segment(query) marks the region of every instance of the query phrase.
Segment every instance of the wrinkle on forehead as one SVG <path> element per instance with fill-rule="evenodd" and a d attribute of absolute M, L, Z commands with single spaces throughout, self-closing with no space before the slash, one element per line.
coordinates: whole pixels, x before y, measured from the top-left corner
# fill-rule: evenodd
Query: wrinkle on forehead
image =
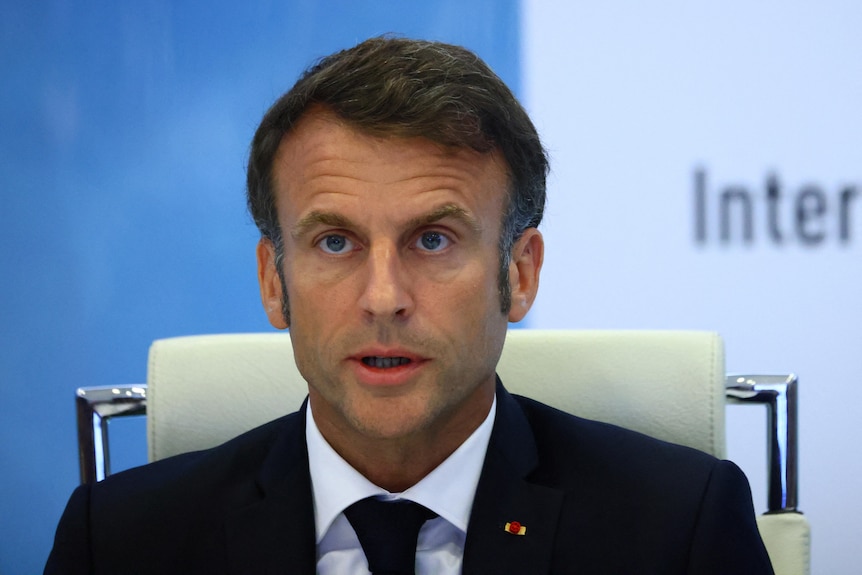
<path fill-rule="evenodd" d="M 508 181 L 510 175 L 508 165 L 499 150 L 480 152 L 471 148 L 446 146 L 420 136 L 410 137 L 371 134 L 356 127 L 325 108 L 317 107 L 307 111 L 283 138 L 275 158 L 276 162 L 302 166 L 305 177 L 325 174 L 329 162 L 344 162 L 355 165 L 364 166 L 384 148 L 403 155 L 398 164 L 407 165 L 419 157 L 426 163 L 426 169 L 439 170 L 438 177 L 445 177 L 450 167 L 452 177 L 458 178 L 460 173 L 466 173 L 478 178 L 484 175 L 486 168 L 482 159 L 493 159 L 492 163 L 501 169 Z M 402 182 L 425 178 L 427 174 L 403 174 L 393 173 L 387 178 L 388 173 L 382 173 L 377 181 L 382 184 Z M 355 150 L 359 153 L 350 158 L 344 155 L 345 143 L 350 143 L 349 149 Z M 460 157 L 464 160 L 458 168 L 451 166 L 451 159 Z M 291 146 L 291 142 L 298 139 L 303 139 L 303 146 Z"/>

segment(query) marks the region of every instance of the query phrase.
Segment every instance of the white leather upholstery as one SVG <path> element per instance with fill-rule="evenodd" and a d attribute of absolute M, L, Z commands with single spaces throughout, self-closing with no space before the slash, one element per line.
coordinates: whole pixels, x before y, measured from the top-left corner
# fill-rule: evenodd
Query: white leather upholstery
<path fill-rule="evenodd" d="M 723 458 L 725 453 L 724 436 L 725 381 L 723 347 L 718 335 L 704 332 L 644 331 L 564 331 L 514 330 L 509 332 L 497 372 L 508 389 L 581 416 L 613 423 L 663 439 L 694 447 Z M 155 341 L 150 349 L 147 406 L 149 455 L 151 460 L 214 446 L 256 426 L 298 409 L 307 392 L 307 386 L 295 367 L 288 333 L 200 335 Z M 800 513 L 759 516 L 758 524 L 778 575 L 809 575 L 810 533 L 807 521 Z"/>
<path fill-rule="evenodd" d="M 725 383 L 723 343 L 717 334 L 706 332 L 676 331 L 569 331 L 511 330 L 497 371 L 509 391 L 529 397 L 579 416 L 612 423 L 669 441 L 693 447 L 720 457 L 725 456 L 725 429 L 724 425 Z"/>
<path fill-rule="evenodd" d="M 241 433 L 280 416 L 297 410 L 307 394 L 307 385 L 295 366 L 289 335 L 280 333 L 250 333 L 181 337 L 155 341 L 150 348 L 148 372 L 147 423 L 149 460 L 153 461 L 180 453 L 213 447 Z"/>
<path fill-rule="evenodd" d="M 776 575 L 810 575 L 810 526 L 806 517 L 800 513 L 780 513 L 776 514 L 762 515 L 757 517 L 758 528 L 771 559 Z"/>

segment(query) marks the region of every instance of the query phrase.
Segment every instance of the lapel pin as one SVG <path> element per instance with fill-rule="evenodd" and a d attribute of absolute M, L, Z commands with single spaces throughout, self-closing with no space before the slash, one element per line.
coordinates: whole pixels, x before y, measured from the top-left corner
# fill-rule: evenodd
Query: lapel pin
<path fill-rule="evenodd" d="M 506 522 L 504 529 L 507 532 L 516 535 L 525 535 L 526 531 L 526 527 L 521 524 L 518 521 Z"/>

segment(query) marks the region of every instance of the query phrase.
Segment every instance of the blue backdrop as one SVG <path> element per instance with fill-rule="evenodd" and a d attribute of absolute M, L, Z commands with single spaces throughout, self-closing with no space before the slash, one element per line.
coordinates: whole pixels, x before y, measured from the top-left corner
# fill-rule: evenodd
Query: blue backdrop
<path fill-rule="evenodd" d="M 147 347 L 153 339 L 186 334 L 270 329 L 259 304 L 254 255 L 257 233 L 243 205 L 245 163 L 249 140 L 263 112 L 313 59 L 376 34 L 391 32 L 459 43 L 474 49 L 517 91 L 519 87 L 519 21 L 517 0 L 463 0 L 347 2 L 325 1 L 260 2 L 258 6 L 220 1 L 196 4 L 149 0 L 126 4 L 97 0 L 81 3 L 41 0 L 0 4 L 0 185 L 3 189 L 0 216 L 0 308 L 3 312 L 0 351 L 0 575 L 40 573 L 65 501 L 78 480 L 73 400 L 75 387 L 144 381 Z M 136 426 L 121 447 L 133 454 L 121 466 L 144 461 L 143 426 Z"/>

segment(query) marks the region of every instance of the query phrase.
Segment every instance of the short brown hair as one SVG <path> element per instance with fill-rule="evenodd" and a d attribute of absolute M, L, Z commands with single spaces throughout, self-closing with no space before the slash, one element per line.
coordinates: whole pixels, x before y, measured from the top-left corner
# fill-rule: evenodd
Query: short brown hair
<path fill-rule="evenodd" d="M 501 263 L 500 278 L 501 306 L 504 313 L 510 308 L 508 266 L 512 247 L 525 229 L 538 226 L 543 216 L 548 161 L 536 130 L 523 108 L 505 84 L 477 55 L 462 47 L 442 43 L 391 37 L 376 37 L 322 59 L 305 71 L 295 85 L 267 111 L 253 138 L 247 173 L 247 199 L 250 212 L 262 235 L 274 244 L 280 273 L 283 241 L 277 215 L 272 172 L 274 159 L 281 141 L 310 107 L 320 105 L 365 134 L 379 136 L 422 137 L 445 146 L 469 148 L 485 154 L 499 149 L 508 164 L 510 182 L 500 241 Z"/>

